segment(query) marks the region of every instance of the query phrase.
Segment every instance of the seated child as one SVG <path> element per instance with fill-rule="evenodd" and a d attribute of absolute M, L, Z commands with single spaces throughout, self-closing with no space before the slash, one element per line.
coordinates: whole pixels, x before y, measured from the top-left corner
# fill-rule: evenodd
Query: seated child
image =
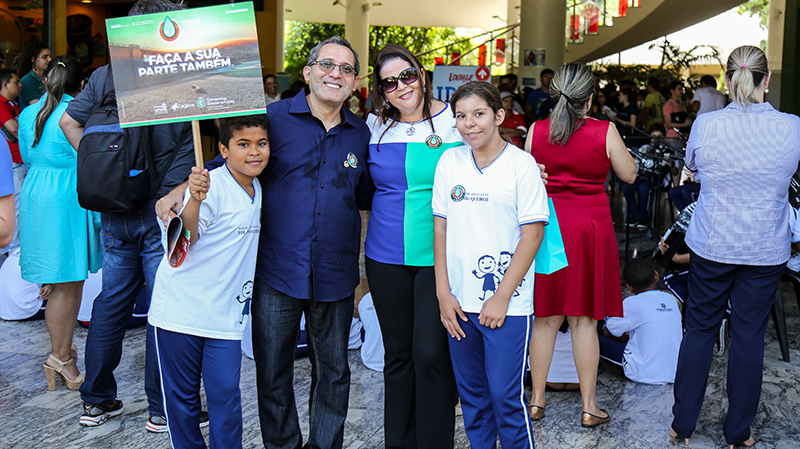
<path fill-rule="evenodd" d="M 676 299 L 671 294 L 654 289 L 659 277 L 649 260 L 635 259 L 628 262 L 624 268 L 623 275 L 628 288 L 634 295 L 623 300 L 623 317 L 610 317 L 606 319 L 604 334 L 599 337 L 601 358 L 621 366 L 626 377 L 636 382 L 659 385 L 674 382 L 679 349 L 682 338 L 681 316 Z M 622 337 L 626 333 L 630 334 L 626 343 L 616 340 L 609 337 Z"/>
<path fill-rule="evenodd" d="M 23 280 L 19 263 L 20 257 L 20 248 L 18 247 L 9 252 L 7 257 L 0 267 L 0 319 L 7 320 L 30 320 L 43 319 L 45 308 L 43 286 Z"/>
<path fill-rule="evenodd" d="M 226 165 L 210 172 L 194 166 L 180 216 L 188 232 L 190 246 L 182 265 L 171 267 L 166 254 L 159 266 L 154 284 L 148 321 L 155 329 L 156 352 L 160 369 L 166 419 L 172 445 L 176 448 L 206 447 L 199 426 L 201 411 L 200 384 L 202 375 L 207 397 L 211 447 L 241 448 L 243 427 L 240 390 L 241 340 L 249 318 L 259 234 L 262 193 L 257 177 L 266 166 L 270 155 L 267 117 L 263 114 L 221 119 L 219 149 Z"/>
<path fill-rule="evenodd" d="M 554 350 L 547 376 L 546 391 L 575 391 L 579 390 L 579 380 L 573 354 L 571 333 L 565 316 L 565 318 L 557 334 L 554 346 Z"/>

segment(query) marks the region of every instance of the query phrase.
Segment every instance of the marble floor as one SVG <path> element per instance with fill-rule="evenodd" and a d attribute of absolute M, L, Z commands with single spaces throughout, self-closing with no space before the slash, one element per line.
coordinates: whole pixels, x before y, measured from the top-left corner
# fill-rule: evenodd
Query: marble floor
<path fill-rule="evenodd" d="M 78 424 L 82 403 L 78 392 L 68 390 L 59 382 L 56 391 L 48 392 L 42 366 L 49 352 L 49 341 L 44 321 L 28 322 L 0 321 L 0 419 L 5 429 L 0 434 L 0 449 L 67 448 L 170 448 L 168 435 L 146 433 L 147 405 L 143 390 L 144 328 L 127 331 L 120 365 L 116 372 L 120 398 L 126 406 L 123 414 L 96 428 L 82 428 Z M 533 425 L 536 445 L 540 448 L 629 448 L 633 449 L 685 447 L 668 437 L 673 399 L 671 386 L 650 386 L 626 381 L 600 368 L 597 386 L 597 403 L 611 414 L 612 420 L 608 425 L 593 429 L 582 429 L 579 424 L 581 406 L 579 393 L 548 393 L 547 418 Z M 800 448 L 800 393 L 800 312 L 791 287 L 784 282 L 783 291 L 792 363 L 782 361 L 774 327 L 771 321 L 765 340 L 764 380 L 759 411 L 752 428 L 759 449 L 783 449 Z M 349 409 L 345 431 L 345 449 L 383 449 L 383 383 L 381 373 L 367 369 L 361 362 L 358 351 L 350 351 L 349 361 L 352 372 Z M 725 388 L 727 353 L 713 361 L 703 410 L 690 448 L 725 448 L 721 429 L 727 404 Z M 243 357 L 241 384 L 244 426 L 244 448 L 262 448 L 257 412 L 254 361 Z M 294 382 L 303 435 L 308 435 L 308 397 L 311 367 L 307 358 L 300 358 L 295 363 Z M 637 232 L 632 237 L 642 236 L 631 243 L 631 255 L 650 252 L 655 244 L 652 236 Z M 455 448 L 469 448 L 461 419 L 457 418 Z M 87 331 L 76 327 L 75 338 L 81 357 L 79 368 L 83 370 L 83 354 Z M 623 233 L 618 232 L 622 262 L 625 258 Z"/>
<path fill-rule="evenodd" d="M 169 448 L 169 440 L 165 434 L 149 434 L 144 428 L 147 417 L 146 400 L 143 392 L 144 328 L 130 330 L 126 336 L 121 364 L 116 372 L 120 398 L 125 404 L 125 413 L 96 428 L 82 428 L 78 424 L 81 407 L 79 393 L 67 390 L 60 382 L 55 392 L 47 391 L 42 365 L 49 351 L 49 343 L 44 322 L 0 322 L 0 416 L 5 430 L 0 433 L 0 448 Z M 533 426 L 536 444 L 540 448 L 655 448 L 678 447 L 667 435 L 672 401 L 672 387 L 643 385 L 625 381 L 601 369 L 597 387 L 597 402 L 613 416 L 608 426 L 586 430 L 579 426 L 580 398 L 578 393 L 549 393 L 546 418 Z M 763 389 L 760 408 L 752 429 L 759 448 L 800 448 L 800 393 L 797 388 L 800 377 L 800 314 L 791 288 L 784 284 L 792 363 L 782 362 L 772 323 L 767 334 Z M 350 351 L 352 381 L 344 447 L 348 449 L 375 449 L 383 447 L 383 384 L 381 374 L 363 367 L 358 351 Z M 690 448 L 719 448 L 724 446 L 721 428 L 727 401 L 725 390 L 726 355 L 714 359 L 702 414 Z M 262 448 L 257 414 L 254 361 L 243 357 L 241 388 L 242 392 L 245 448 Z M 310 369 L 309 359 L 298 359 L 295 366 L 295 387 L 303 431 L 307 435 L 308 397 Z M 469 448 L 460 418 L 457 422 L 456 448 Z M 76 328 L 75 341 L 82 356 L 87 331 Z"/>

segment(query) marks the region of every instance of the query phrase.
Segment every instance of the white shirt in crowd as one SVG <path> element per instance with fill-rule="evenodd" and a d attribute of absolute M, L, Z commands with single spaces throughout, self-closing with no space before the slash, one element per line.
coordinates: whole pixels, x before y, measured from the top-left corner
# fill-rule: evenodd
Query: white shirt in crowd
<path fill-rule="evenodd" d="M 4 320 L 23 320 L 34 316 L 42 306 L 42 300 L 39 295 L 41 288 L 41 284 L 32 283 L 21 279 L 21 269 L 19 265 L 20 253 L 20 248 L 18 247 L 8 253 L 7 257 L 0 267 L 0 318 Z"/>
<path fill-rule="evenodd" d="M 359 316 L 364 330 L 364 340 L 361 349 L 361 355 L 362 363 L 368 368 L 377 371 L 383 371 L 384 363 L 384 351 L 382 335 L 374 304 L 370 293 L 367 293 L 361 300 L 358 305 Z"/>
<path fill-rule="evenodd" d="M 681 314 L 674 297 L 665 291 L 651 290 L 626 298 L 623 302 L 623 317 L 607 317 L 606 326 L 611 334 L 618 337 L 628 331 L 629 337 L 623 356 L 623 365 L 625 376 L 634 381 L 642 383 L 660 385 L 674 382 L 678 356 L 682 335 Z"/>
<path fill-rule="evenodd" d="M 210 172 L 210 188 L 200 208 L 198 230 L 199 240 L 190 248 L 182 265 L 176 268 L 170 265 L 165 254 L 156 274 L 148 320 L 151 325 L 167 330 L 207 338 L 241 340 L 250 315 L 256 259 L 260 229 L 261 197 L 262 191 L 257 179 L 253 180 L 255 194 L 252 198 L 234 178 L 227 166 L 223 166 Z M 184 206 L 189 198 L 189 190 L 187 189 Z"/>
<path fill-rule="evenodd" d="M 552 359 L 546 382 L 553 383 L 579 383 L 577 369 L 574 360 L 571 335 L 571 329 L 568 328 L 566 333 L 557 332 Z"/>
<path fill-rule="evenodd" d="M 532 223 L 550 221 L 546 192 L 540 177 L 540 172 L 533 156 L 508 143 L 502 153 L 488 166 L 478 170 L 473 158 L 471 146 L 466 145 L 449 149 L 442 156 L 437 165 L 434 181 L 432 207 L 434 215 L 447 219 L 446 260 L 451 291 L 465 312 L 479 313 L 485 300 L 493 295 L 508 267 L 521 235 L 520 226 Z M 533 314 L 534 267 L 534 262 L 512 296 L 507 312 L 508 316 L 525 316 Z"/>
<path fill-rule="evenodd" d="M 726 103 L 724 94 L 723 94 L 713 87 L 701 87 L 696 90 L 691 102 L 700 101 L 700 106 L 696 114 L 698 116 L 704 113 L 719 110 L 724 108 Z"/>

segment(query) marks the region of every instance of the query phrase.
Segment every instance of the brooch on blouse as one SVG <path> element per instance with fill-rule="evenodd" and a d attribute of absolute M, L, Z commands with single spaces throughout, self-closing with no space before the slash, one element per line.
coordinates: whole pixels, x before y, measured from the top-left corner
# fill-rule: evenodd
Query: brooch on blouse
<path fill-rule="evenodd" d="M 343 163 L 343 167 L 346 168 L 357 168 L 358 166 L 358 160 L 354 153 L 351 152 L 347 154 L 347 158 L 346 159 Z"/>

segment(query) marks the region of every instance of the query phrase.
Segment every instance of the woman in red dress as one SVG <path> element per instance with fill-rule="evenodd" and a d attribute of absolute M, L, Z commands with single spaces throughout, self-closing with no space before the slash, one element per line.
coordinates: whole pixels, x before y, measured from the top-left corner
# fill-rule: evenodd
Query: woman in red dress
<path fill-rule="evenodd" d="M 618 249 L 605 188 L 605 182 L 610 166 L 623 182 L 632 183 L 636 177 L 636 166 L 614 126 L 607 122 L 585 117 L 591 105 L 594 78 L 590 68 L 580 63 L 570 63 L 557 70 L 551 84 L 551 96 L 558 102 L 549 119 L 538 121 L 530 128 L 526 145 L 538 162 L 545 165 L 549 174 L 547 188 L 559 219 L 569 266 L 550 275 L 537 275 L 535 280 L 534 319 L 530 349 L 533 390 L 529 408 L 532 421 L 544 418 L 546 379 L 558 330 L 565 316 L 572 331 L 573 351 L 578 374 L 583 406 L 580 425 L 590 427 L 609 422 L 610 416 L 595 404 L 595 390 L 599 352 L 596 323 L 605 316 L 623 316 Z"/>

